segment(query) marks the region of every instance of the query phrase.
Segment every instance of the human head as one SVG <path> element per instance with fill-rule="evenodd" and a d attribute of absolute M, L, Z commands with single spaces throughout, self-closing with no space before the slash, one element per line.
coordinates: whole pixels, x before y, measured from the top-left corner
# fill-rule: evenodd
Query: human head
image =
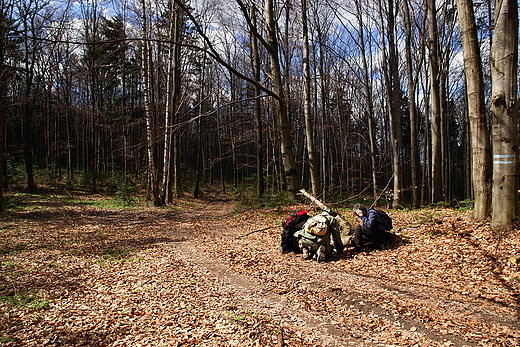
<path fill-rule="evenodd" d="M 354 214 L 358 214 L 356 212 L 359 210 L 363 212 L 363 214 L 366 214 L 367 210 L 366 207 L 361 204 L 356 204 L 353 208 Z"/>

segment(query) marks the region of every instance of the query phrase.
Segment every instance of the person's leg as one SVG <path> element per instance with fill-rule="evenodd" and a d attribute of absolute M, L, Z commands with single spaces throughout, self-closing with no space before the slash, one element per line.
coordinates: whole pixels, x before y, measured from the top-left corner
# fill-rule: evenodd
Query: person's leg
<path fill-rule="evenodd" d="M 303 237 L 299 239 L 298 243 L 300 248 L 302 252 L 302 257 L 307 260 L 312 258 L 318 249 L 320 245 Z"/>
<path fill-rule="evenodd" d="M 321 262 L 325 261 L 327 258 L 327 253 L 324 245 L 320 245 L 317 250 L 315 255 L 314 258 L 316 261 Z"/>
<path fill-rule="evenodd" d="M 370 246 L 372 243 L 370 239 L 371 233 L 370 229 L 362 225 L 357 225 L 354 233 L 354 237 L 352 239 L 352 243 L 356 252 L 362 251 L 365 246 Z"/>

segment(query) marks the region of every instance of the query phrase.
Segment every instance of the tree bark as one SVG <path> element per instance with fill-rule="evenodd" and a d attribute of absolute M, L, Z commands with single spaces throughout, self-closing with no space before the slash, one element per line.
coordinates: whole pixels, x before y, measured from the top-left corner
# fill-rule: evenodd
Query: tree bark
<path fill-rule="evenodd" d="M 391 85 L 391 101 L 389 105 L 390 117 L 390 137 L 392 153 L 393 179 L 393 200 L 392 204 L 394 208 L 401 206 L 402 198 L 401 145 L 401 122 L 400 99 L 400 86 L 398 70 L 398 62 L 395 33 L 396 29 L 395 24 L 394 0 L 388 0 L 388 18 L 389 46 L 389 58 Z"/>
<path fill-rule="evenodd" d="M 355 2 L 356 6 L 356 11 L 359 27 L 359 44 L 361 51 L 362 65 L 364 74 L 363 79 L 366 96 L 366 114 L 368 121 L 369 138 L 372 181 L 372 191 L 374 199 L 376 199 L 378 194 L 377 189 L 377 152 L 375 135 L 374 124 L 374 111 L 373 100 L 372 85 L 369 77 L 370 73 L 369 74 L 367 59 L 365 51 L 364 26 L 363 15 L 361 9 L 361 4 L 359 0 Z"/>
<path fill-rule="evenodd" d="M 382 40 L 382 48 L 383 70 L 385 78 L 386 90 L 386 94 L 389 116 L 389 130 L 390 146 L 392 153 L 392 169 L 393 191 L 393 199 L 392 203 L 394 207 L 401 206 L 402 189 L 400 156 L 401 140 L 400 133 L 401 129 L 399 93 L 400 87 L 398 78 L 397 63 L 398 65 L 395 43 L 395 19 L 393 7 L 393 0 L 388 0 L 388 6 L 387 11 L 388 21 L 387 25 L 388 29 L 388 53 L 387 55 L 385 40 Z M 379 5 L 379 9 L 381 21 L 381 31 L 384 32 L 383 13 L 383 7 L 380 0 Z"/>
<path fill-rule="evenodd" d="M 141 54 L 142 52 L 142 66 L 141 70 L 143 87 L 144 101 L 146 124 L 147 146 L 148 168 L 148 176 L 151 199 L 155 207 L 162 205 L 159 193 L 157 177 L 157 167 L 155 157 L 154 143 L 155 139 L 154 124 L 151 101 L 151 97 L 152 89 L 150 81 L 149 50 L 149 42 L 147 39 L 149 35 L 147 21 L 147 11 L 146 0 L 140 0 L 142 13 L 142 35 L 144 39 L 142 43 Z"/>
<path fill-rule="evenodd" d="M 491 103 L 491 114 L 493 149 L 492 220 L 492 227 L 510 229 L 513 225 L 513 220 L 518 212 L 518 116 L 517 93 L 518 37 L 518 3 L 514 0 L 495 0 L 495 33 L 492 44 L 490 57 L 492 86 Z"/>
<path fill-rule="evenodd" d="M 436 9 L 435 0 L 426 0 L 428 24 L 428 39 L 430 71 L 430 83 L 431 89 L 430 93 L 431 111 L 431 154 L 432 158 L 431 169 L 431 194 L 432 203 L 443 201 L 443 186 L 441 149 L 442 145 L 441 126 L 440 84 L 439 65 L 438 59 L 439 55 L 437 26 L 436 19 Z"/>
<path fill-rule="evenodd" d="M 168 167 L 168 174 L 166 202 L 171 204 L 174 198 L 182 196 L 182 183 L 181 160 L 181 148 L 180 129 L 176 126 L 179 122 L 179 102 L 181 91 L 181 52 L 181 48 L 183 17 L 181 9 L 177 6 L 174 6 L 173 25 L 173 55 L 172 63 L 173 62 L 171 97 L 171 115 L 172 121 L 170 161 Z"/>
<path fill-rule="evenodd" d="M 295 201 L 297 192 L 300 186 L 296 169 L 293 148 L 293 143 L 291 133 L 291 129 L 285 96 L 284 96 L 279 59 L 279 53 L 273 0 L 266 0 L 264 9 L 265 21 L 267 26 L 268 44 L 268 48 L 271 65 L 271 70 L 272 90 L 279 97 L 275 100 L 275 112 L 278 119 L 280 130 L 281 148 L 283 168 L 287 184 L 287 192 L 291 200 Z"/>
<path fill-rule="evenodd" d="M 33 156 L 33 134 L 32 130 L 34 109 L 33 107 L 35 102 L 33 93 L 36 58 L 36 52 L 37 46 L 34 41 L 36 29 L 35 24 L 36 13 L 30 10 L 31 5 L 24 4 L 24 15 L 22 19 L 23 51 L 24 56 L 22 60 L 24 63 L 23 73 L 25 85 L 23 111 L 23 149 L 25 166 L 27 178 L 27 189 L 33 194 L 36 190 L 36 184 L 34 179 Z M 25 8 L 28 5 L 29 9 Z"/>
<path fill-rule="evenodd" d="M 0 212 L 3 211 L 4 199 L 3 192 L 4 184 L 4 155 L 5 127 L 4 123 L 5 115 L 5 108 L 4 106 L 7 89 L 7 71 L 5 63 L 6 55 L 6 50 L 8 38 L 8 26 L 4 8 L 3 5 L 0 9 Z"/>
<path fill-rule="evenodd" d="M 164 130 L 163 166 L 162 181 L 162 189 L 160 199 L 160 205 L 166 205 L 167 196 L 171 197 L 171 186 L 170 166 L 172 147 L 172 138 L 173 124 L 172 120 L 175 110 L 175 106 L 173 88 L 175 83 L 174 78 L 174 69 L 175 49 L 175 31 L 176 27 L 175 22 L 174 1 L 168 1 L 169 9 L 169 28 L 168 33 L 170 42 L 168 44 L 168 56 L 166 90 Z"/>
<path fill-rule="evenodd" d="M 492 174 L 490 132 L 487 123 L 485 102 L 483 73 L 476 25 L 475 20 L 473 0 L 457 0 L 457 8 L 462 41 L 466 83 L 466 87 L 468 114 L 470 126 L 473 189 L 475 198 L 475 204 L 473 214 L 474 218 L 481 220 L 489 217 L 491 212 L 491 178 Z"/>
<path fill-rule="evenodd" d="M 416 77 L 414 79 L 411 41 L 412 39 L 412 30 L 408 0 L 403 0 L 403 14 L 405 33 L 405 50 L 407 71 L 408 87 L 409 114 L 410 122 L 411 169 L 412 191 L 412 204 L 414 208 L 420 207 L 420 172 L 419 155 L 418 132 L 418 118 L 415 92 L 416 94 Z"/>
<path fill-rule="evenodd" d="M 310 66 L 309 39 L 307 13 L 307 0 L 302 0 L 301 4 L 302 18 L 303 45 L 302 49 L 303 57 L 304 83 L 304 111 L 306 130 L 307 149 L 312 191 L 314 195 L 320 195 L 320 189 L 315 139 L 315 132 L 314 128 L 315 120 L 312 111 L 311 98 L 311 79 Z"/>
<path fill-rule="evenodd" d="M 255 122 L 256 138 L 256 164 L 257 186 L 257 193 L 258 197 L 262 197 L 265 191 L 264 170 L 263 126 L 261 115 L 261 91 L 258 85 L 254 85 L 254 92 L 255 99 L 254 104 Z M 256 80 L 260 85 L 261 72 L 259 48 L 258 43 L 258 39 L 255 34 L 255 30 L 251 30 L 252 56 L 252 64 L 255 82 Z M 252 2 L 251 9 L 252 24 L 256 29 L 257 23 L 257 17 L 256 6 Z"/>

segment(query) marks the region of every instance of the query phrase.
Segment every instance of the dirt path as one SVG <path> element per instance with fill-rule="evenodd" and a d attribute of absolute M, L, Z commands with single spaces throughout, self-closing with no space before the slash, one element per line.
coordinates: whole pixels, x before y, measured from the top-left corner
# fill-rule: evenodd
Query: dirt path
<path fill-rule="evenodd" d="M 379 346 L 470 346 L 509 347 L 520 345 L 518 271 L 501 260 L 505 255 L 520 249 L 520 236 L 498 238 L 484 226 L 461 217 L 461 212 L 441 211 L 447 221 L 439 220 L 423 221 L 410 229 L 415 212 L 394 213 L 395 228 L 406 232 L 407 242 L 395 248 L 354 255 L 349 253 L 325 263 L 306 261 L 296 254 L 280 252 L 280 222 L 295 209 L 244 209 L 237 211 L 228 197 L 215 190 L 206 192 L 205 200 L 187 200 L 169 208 L 112 209 L 53 199 L 37 199 L 26 204 L 33 207 L 2 215 L 0 223 L 0 346 L 157 346 L 238 347 Z"/>
<path fill-rule="evenodd" d="M 245 310 L 258 310 L 282 323 L 316 335 L 324 346 L 367 346 L 402 345 L 476 346 L 479 340 L 471 339 L 473 325 L 477 330 L 490 326 L 497 326 L 518 331 L 518 318 L 505 316 L 503 306 L 488 301 L 475 299 L 470 296 L 462 296 L 449 290 L 413 282 L 405 283 L 361 274 L 349 269 L 348 263 L 357 260 L 347 256 L 322 264 L 306 261 L 293 254 L 280 254 L 277 243 L 279 230 L 259 232 L 241 239 L 245 229 L 233 226 L 241 222 L 234 219 L 230 203 L 225 201 L 211 202 L 201 210 L 201 215 L 210 215 L 209 220 L 194 216 L 204 232 L 184 242 L 175 243 L 174 248 L 184 261 L 207 271 L 218 278 L 223 284 L 221 295 L 232 299 Z M 369 253 L 355 257 L 372 257 Z M 479 341 L 494 344 L 499 341 Z"/>

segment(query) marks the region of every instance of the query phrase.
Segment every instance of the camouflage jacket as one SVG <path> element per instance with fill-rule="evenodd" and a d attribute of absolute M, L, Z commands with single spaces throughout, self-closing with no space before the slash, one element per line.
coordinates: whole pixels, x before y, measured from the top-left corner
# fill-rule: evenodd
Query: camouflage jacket
<path fill-rule="evenodd" d="M 303 237 L 309 240 L 319 244 L 324 245 L 328 254 L 330 255 L 332 250 L 331 239 L 331 234 L 334 245 L 334 247 L 339 254 L 343 253 L 344 246 L 341 239 L 340 230 L 337 220 L 333 217 L 329 215 L 326 216 L 329 226 L 328 231 L 324 236 L 319 236 L 312 234 L 308 232 L 306 227 L 311 221 L 312 217 L 306 222 L 302 229 L 298 230 L 294 235 L 297 239 Z"/>

